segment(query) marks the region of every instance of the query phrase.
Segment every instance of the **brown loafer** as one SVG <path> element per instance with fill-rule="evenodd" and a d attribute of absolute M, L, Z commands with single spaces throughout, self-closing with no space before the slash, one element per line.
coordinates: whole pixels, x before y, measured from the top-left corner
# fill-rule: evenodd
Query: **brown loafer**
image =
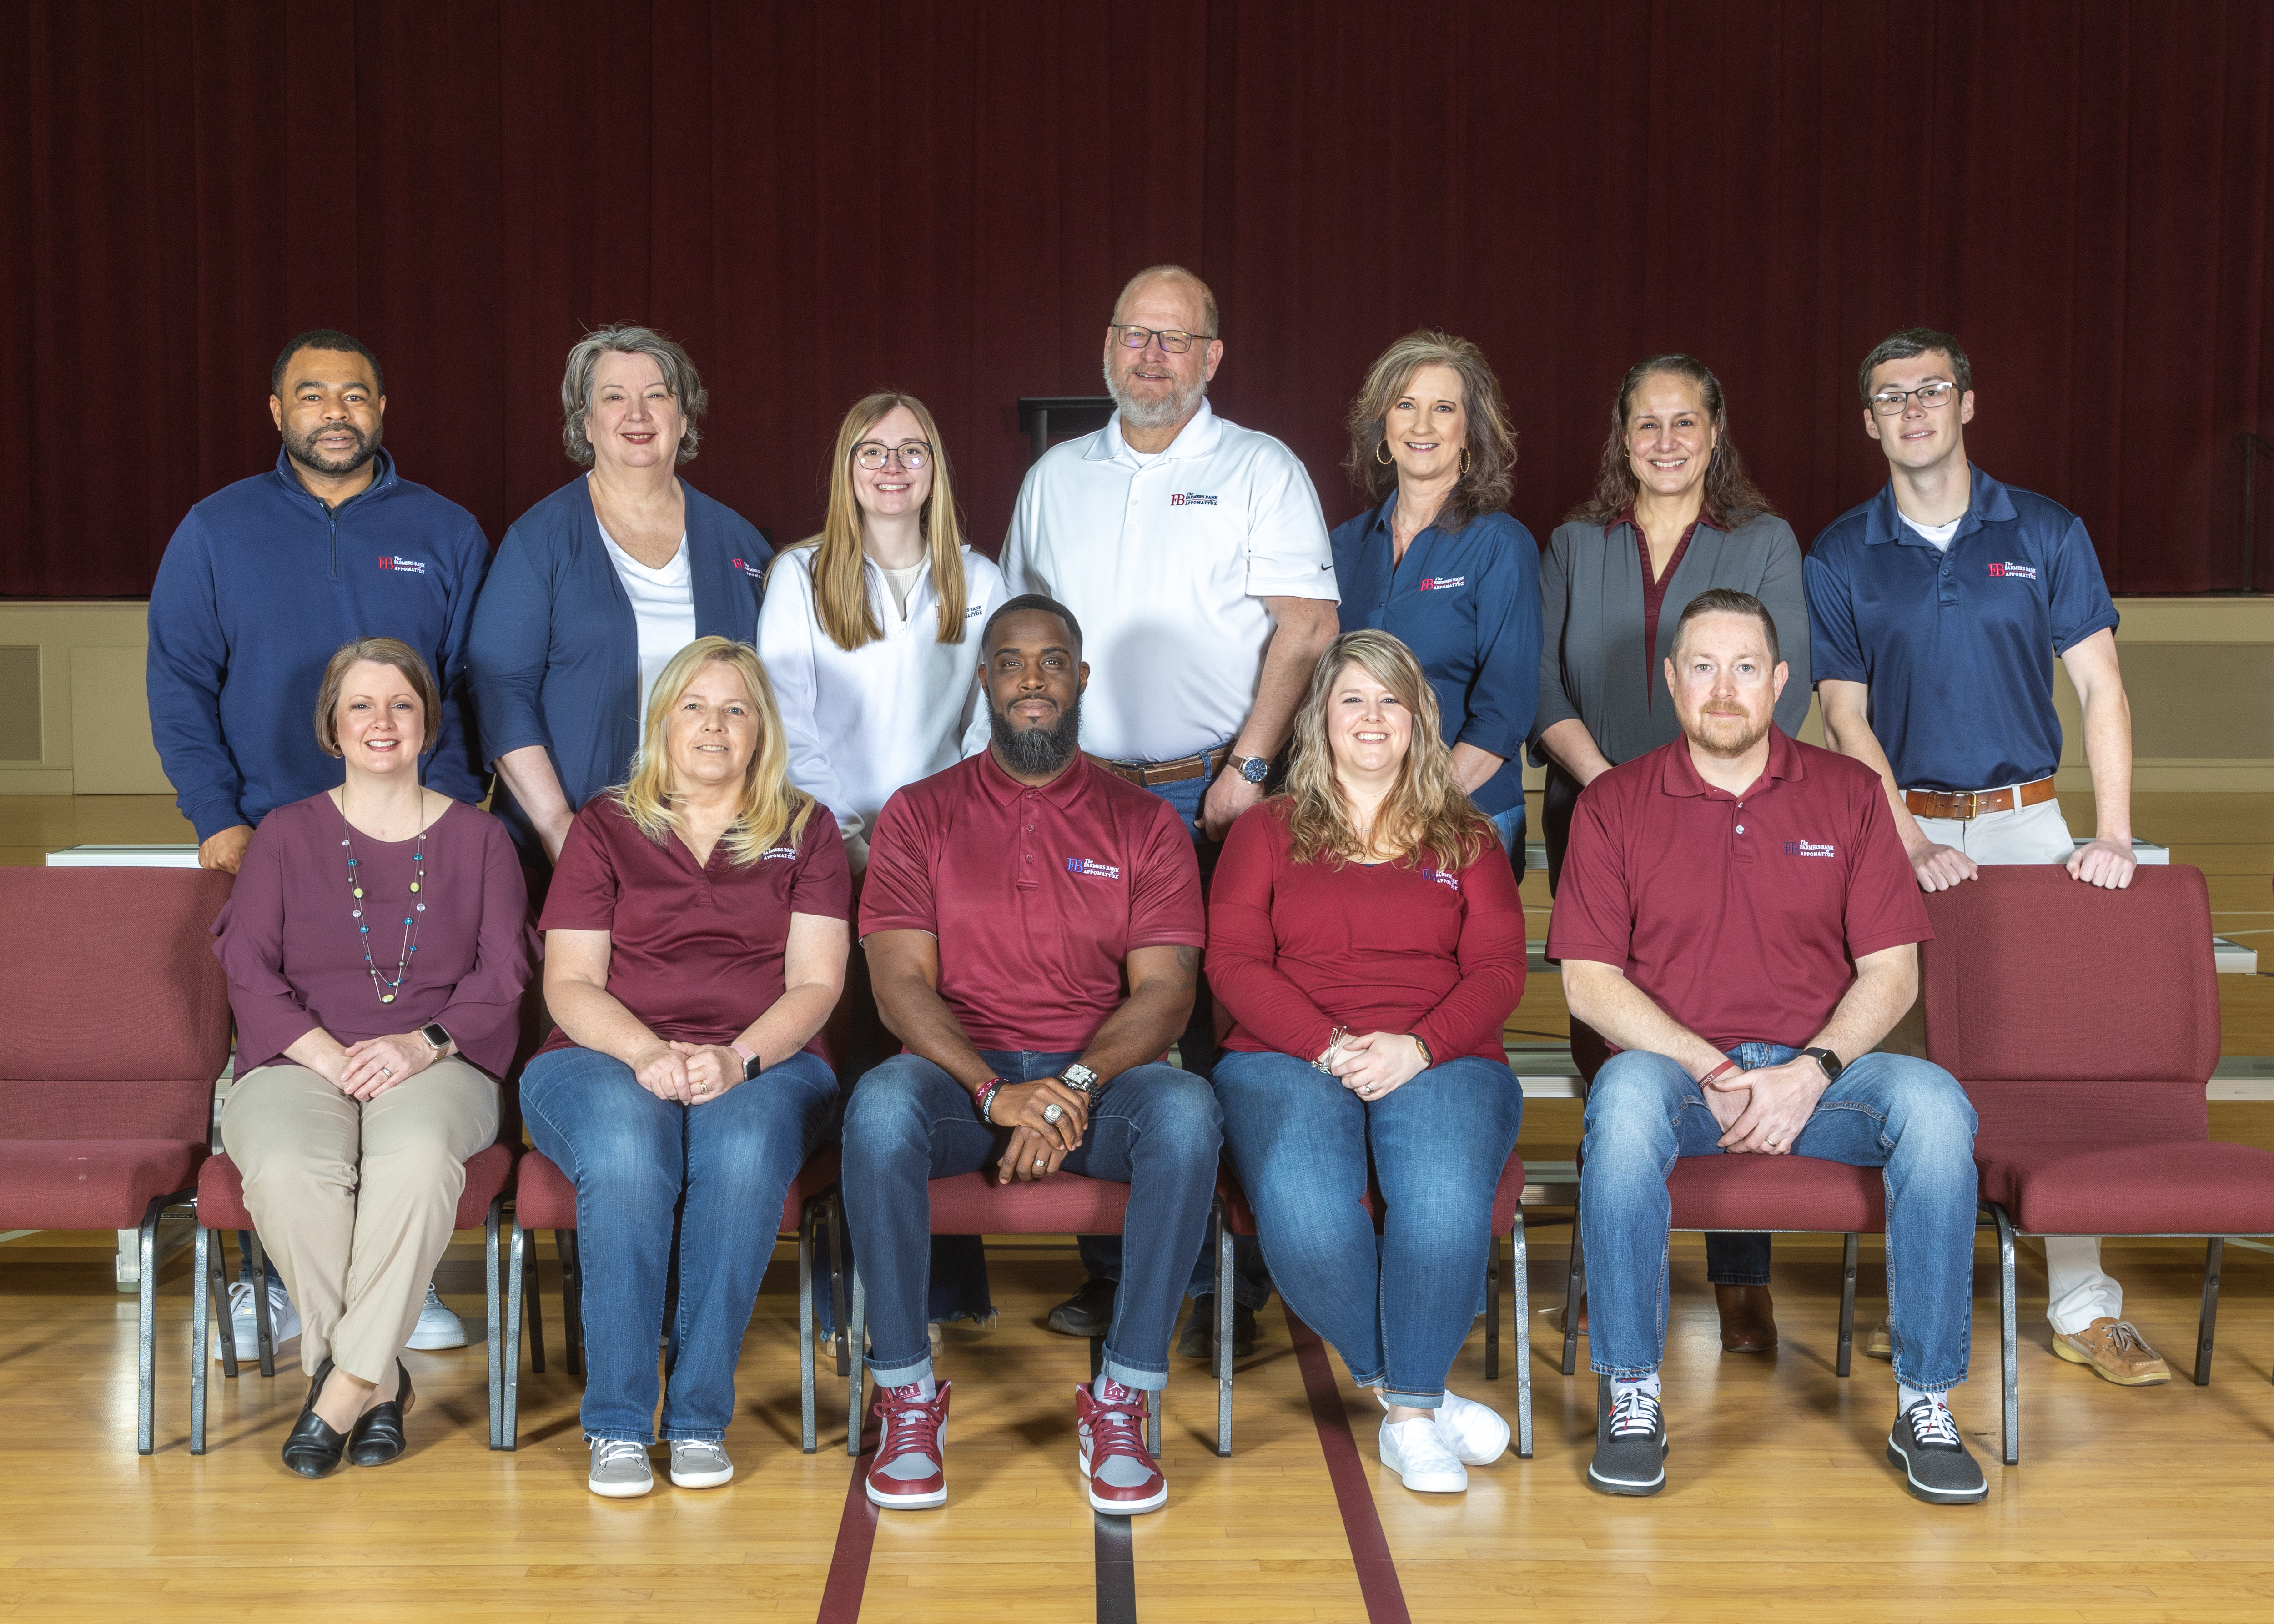
<path fill-rule="evenodd" d="M 2080 1333 L 2054 1335 L 2052 1350 L 2063 1360 L 2088 1365 L 2103 1380 L 2127 1387 L 2169 1383 L 2172 1375 L 2165 1360 L 2142 1338 L 2130 1322 L 2101 1316 Z"/>
<path fill-rule="evenodd" d="M 1771 1293 L 1766 1286 L 1717 1284 L 1714 1288 L 1721 1324 L 1723 1350 L 1736 1353 L 1757 1353 L 1774 1350 L 1779 1344 Z"/>

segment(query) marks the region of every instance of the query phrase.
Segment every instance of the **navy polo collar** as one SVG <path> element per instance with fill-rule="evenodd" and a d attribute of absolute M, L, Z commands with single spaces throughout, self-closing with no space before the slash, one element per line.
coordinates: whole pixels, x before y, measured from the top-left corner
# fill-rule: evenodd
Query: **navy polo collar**
<path fill-rule="evenodd" d="M 2019 517 L 2007 488 L 1977 465 L 1971 468 L 1971 491 L 1968 510 L 1953 538 L 1953 544 L 1989 523 L 2012 522 Z M 1904 521 L 1896 501 L 1892 481 L 1868 504 L 1864 540 L 1866 546 L 1893 543 L 1932 546 Z"/>

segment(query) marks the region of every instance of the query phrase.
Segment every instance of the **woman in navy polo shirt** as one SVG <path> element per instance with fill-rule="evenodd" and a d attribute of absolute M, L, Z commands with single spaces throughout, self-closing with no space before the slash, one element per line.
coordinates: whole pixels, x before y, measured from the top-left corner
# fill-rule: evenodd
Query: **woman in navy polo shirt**
<path fill-rule="evenodd" d="M 666 663 L 699 635 L 754 643 L 761 580 L 772 550 L 749 522 L 689 485 L 676 470 L 696 455 L 708 395 L 684 349 L 649 327 L 621 326 L 593 331 L 571 349 L 561 388 L 568 456 L 590 470 L 521 515 L 501 544 L 474 612 L 468 659 L 483 759 L 498 771 L 497 808 L 513 831 L 526 867 L 541 875 L 557 861 L 576 810 L 629 772 L 648 694 Z"/>
<path fill-rule="evenodd" d="M 686 1489 L 718 1486 L 734 1476 L 722 1440 L 734 1415 L 734 1373 L 789 1183 L 835 1124 L 839 1093 L 831 1066 L 810 1047 L 841 990 L 849 941 L 849 883 L 842 840 L 830 810 L 789 783 L 780 717 L 754 648 L 709 636 L 682 649 L 656 678 L 637 763 L 627 783 L 584 805 L 566 839 L 544 908 L 546 1001 L 560 1028 L 525 1069 L 520 1097 L 531 1140 L 576 1186 L 588 1372 L 582 1411 L 594 1493 L 619 1499 L 647 1493 L 654 1484 L 645 1449 L 656 1440 L 658 1333 L 667 1332 L 669 1380 L 661 1409 L 673 1483 Z M 678 1207 L 677 1313 L 663 1324 Z"/>
<path fill-rule="evenodd" d="M 1790 674 L 1773 718 L 1788 737 L 1796 735 L 1811 703 L 1808 622 L 1799 547 L 1791 530 L 1751 479 L 1728 432 L 1723 389 L 1710 368 L 1689 355 L 1665 354 L 1638 362 L 1621 380 L 1595 492 L 1554 532 L 1540 567 L 1545 628 L 1532 744 L 1548 770 L 1542 817 L 1551 892 L 1558 881 L 1573 809 L 1582 788 L 1603 771 L 1681 736 L 1663 673 L 1683 610 L 1707 589 L 1729 588 L 1758 598 L 1770 611 Z M 1769 1292 L 1769 1237 L 1713 1232 L 1706 1237 L 1707 1278 L 1715 1287 L 1725 1350 L 1745 1353 L 1774 1349 L 1777 1338 Z M 1575 1025 L 1574 1047 L 1604 1057 L 1600 1038 Z"/>
<path fill-rule="evenodd" d="M 1497 380 L 1479 348 L 1465 339 L 1425 329 L 1399 339 L 1377 359 L 1348 415 L 1352 445 L 1344 468 L 1373 504 L 1331 535 L 1343 632 L 1374 628 L 1394 634 L 1418 658 L 1437 699 L 1455 781 L 1492 820 L 1520 874 L 1525 826 L 1520 755 L 1537 700 L 1541 626 L 1538 545 L 1526 529 L 1503 510 L 1512 486 L 1516 442 Z"/>

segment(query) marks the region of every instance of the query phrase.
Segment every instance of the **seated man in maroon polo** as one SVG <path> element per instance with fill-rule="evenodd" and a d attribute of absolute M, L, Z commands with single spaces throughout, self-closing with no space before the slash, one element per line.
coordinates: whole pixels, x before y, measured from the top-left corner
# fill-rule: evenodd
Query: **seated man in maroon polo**
<path fill-rule="evenodd" d="M 1592 1296 L 1591 1365 L 1608 1380 L 1589 1485 L 1610 1495 L 1653 1495 L 1664 1485 L 1668 1437 L 1660 1401 L 1670 1203 L 1666 1175 L 1679 1156 L 1798 1154 L 1883 1170 L 1898 1408 L 1886 1447 L 1917 1499 L 1971 1504 L 1987 1494 L 1946 1400 L 1969 1371 L 1977 1192 L 1973 1109 L 1951 1075 L 1925 1060 L 1874 1051 L 1917 992 L 1916 944 L 1932 934 L 1877 775 L 1859 763 L 1795 741 L 1773 727 L 1773 707 L 1787 680 L 1771 615 L 1756 598 L 1719 588 L 1695 598 L 1682 613 L 1664 674 L 1684 736 L 1594 778 L 1577 801 L 1548 942 L 1573 1012 L 1620 1049 L 1598 1073 L 1586 1106 L 1578 1214 Z"/>
<path fill-rule="evenodd" d="M 946 1500 L 943 1440 L 951 1387 L 934 1383 L 925 1320 L 930 1255 L 928 1180 L 991 1168 L 998 1183 L 1042 1181 L 1065 1171 L 1128 1184 L 1123 1275 L 1096 1382 L 1077 1389 L 1075 1427 L 1090 1506 L 1110 1515 L 1151 1511 L 1166 1503 L 1167 1484 L 1144 1441 L 1147 1396 L 1164 1387 L 1174 1321 L 1210 1209 L 1222 1134 L 1217 1101 L 1204 1078 L 1158 1062 L 1187 1020 L 1205 927 L 1192 842 L 1169 804 L 1093 765 L 1078 750 L 1080 699 L 1088 674 L 1074 617 L 1050 598 L 1028 594 L 1005 602 L 983 628 L 982 673 L 992 727 L 990 748 L 892 796 L 872 835 L 861 923 L 880 1015 L 907 1051 L 865 1074 L 855 1091 L 845 1124 L 842 1189 L 865 1293 L 882 1437 L 865 1483 L 870 1501 L 894 1509 L 937 1507 Z"/>

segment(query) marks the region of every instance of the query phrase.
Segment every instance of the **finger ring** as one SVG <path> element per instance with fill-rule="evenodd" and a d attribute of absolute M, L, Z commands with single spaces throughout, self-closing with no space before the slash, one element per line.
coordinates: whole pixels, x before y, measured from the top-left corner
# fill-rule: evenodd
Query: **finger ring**
<path fill-rule="evenodd" d="M 1038 1157 L 1035 1160 L 1033 1166 L 1035 1170 L 1041 1171 L 1046 1168 L 1046 1159 Z"/>
<path fill-rule="evenodd" d="M 1063 1107 L 1056 1102 L 1050 1102 L 1045 1106 L 1043 1116 L 1046 1124 L 1055 1125 L 1062 1119 L 1065 1114 Z"/>
<path fill-rule="evenodd" d="M 1773 1139 L 1766 1140 L 1766 1147 L 1772 1150 L 1779 1148 L 1780 1141 Z"/>
<path fill-rule="evenodd" d="M 391 1078 L 392 1072 L 390 1068 L 382 1067 L 382 1075 Z"/>

